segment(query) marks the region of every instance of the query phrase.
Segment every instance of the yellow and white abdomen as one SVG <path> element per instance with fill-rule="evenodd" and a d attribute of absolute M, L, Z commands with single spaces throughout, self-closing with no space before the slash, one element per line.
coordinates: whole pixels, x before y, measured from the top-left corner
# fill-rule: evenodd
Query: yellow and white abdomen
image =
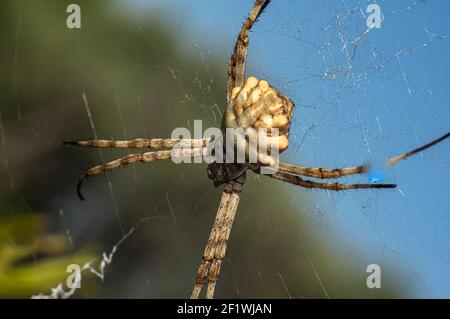
<path fill-rule="evenodd" d="M 294 106 L 293 102 L 275 89 L 265 80 L 259 80 L 254 77 L 249 77 L 244 83 L 243 87 L 236 87 L 232 90 L 232 94 L 223 118 L 223 129 L 244 129 L 246 137 L 242 144 L 236 143 L 236 149 L 244 147 L 241 151 L 244 151 L 248 159 L 252 151 L 256 152 L 258 163 L 265 165 L 270 165 L 274 164 L 274 160 L 271 155 L 276 146 L 279 154 L 288 148 L 288 141 L 290 125 Z M 261 143 L 266 143 L 268 152 L 263 153 L 251 147 L 249 141 L 252 137 L 256 138 L 259 147 Z"/>

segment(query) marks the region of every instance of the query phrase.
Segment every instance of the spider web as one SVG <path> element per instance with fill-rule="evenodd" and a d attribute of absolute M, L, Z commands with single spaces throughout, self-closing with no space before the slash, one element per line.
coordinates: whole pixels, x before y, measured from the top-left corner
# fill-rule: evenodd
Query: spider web
<path fill-rule="evenodd" d="M 432 20 L 437 8 L 430 8 L 430 4 L 412 1 L 401 5 L 388 1 L 378 2 L 385 17 L 382 28 L 369 30 L 364 23 L 367 17 L 366 10 L 371 1 L 316 2 L 289 2 L 276 4 L 280 14 L 273 13 L 274 27 L 261 33 L 275 39 L 274 47 L 283 48 L 270 69 L 258 67 L 260 74 L 284 88 L 297 104 L 293 140 L 288 158 L 293 161 L 312 166 L 335 167 L 364 163 L 371 168 L 371 172 L 355 181 L 368 182 L 379 176 L 385 181 L 390 181 L 400 184 L 396 192 L 377 192 L 323 193 L 315 194 L 315 209 L 322 212 L 328 226 L 322 234 L 325 238 L 330 231 L 338 235 L 350 249 L 355 249 L 383 268 L 394 267 L 415 289 L 415 296 L 446 296 L 446 289 L 438 282 L 448 275 L 448 240 L 445 229 L 448 224 L 448 200 L 438 203 L 442 198 L 448 172 L 447 149 L 433 150 L 388 170 L 384 164 L 387 158 L 419 145 L 445 131 L 443 118 L 448 118 L 445 94 L 439 94 L 441 85 L 433 79 L 442 62 L 423 64 L 427 57 L 438 53 L 445 45 L 447 27 L 444 22 L 437 23 Z M 269 58 L 264 55 L 261 65 L 270 65 Z"/>
<path fill-rule="evenodd" d="M 371 168 L 368 175 L 342 179 L 342 182 L 366 182 L 378 179 L 399 184 L 398 190 L 369 190 L 338 193 L 304 190 L 275 182 L 263 177 L 250 177 L 242 197 L 217 289 L 217 297 L 270 297 L 287 298 L 318 297 L 322 298 L 376 296 L 449 297 L 450 291 L 446 283 L 450 278 L 450 240 L 449 157 L 448 143 L 444 143 L 391 168 L 385 168 L 385 159 L 423 144 L 448 131 L 450 96 L 442 83 L 447 83 L 449 66 L 443 57 L 450 51 L 447 35 L 450 30 L 445 14 L 450 5 L 418 1 L 378 1 L 384 16 L 381 29 L 368 30 L 366 8 L 372 1 L 312 1 L 273 0 L 251 33 L 247 74 L 266 79 L 294 101 L 296 105 L 289 149 L 281 159 L 301 165 L 334 168 L 364 163 Z M 86 186 L 87 202 L 79 202 L 73 195 L 77 174 L 85 168 L 124 155 L 121 151 L 65 150 L 65 156 L 55 150 L 65 138 L 101 138 L 168 137 L 175 127 L 186 127 L 193 131 L 194 119 L 204 119 L 204 128 L 218 124 L 224 107 L 226 63 L 241 25 L 251 6 L 251 1 L 154 1 L 136 0 L 126 3 L 109 1 L 109 17 L 116 25 L 117 45 L 105 48 L 105 60 L 117 61 L 126 55 L 129 63 L 106 74 L 101 63 L 90 65 L 89 53 L 101 40 L 101 22 L 87 24 L 90 35 L 83 38 L 84 47 L 74 53 L 83 53 L 88 62 L 82 66 L 104 81 L 100 84 L 89 81 L 90 72 L 67 82 L 77 88 L 52 95 L 51 101 L 57 105 L 67 104 L 63 111 L 35 112 L 28 100 L 20 73 L 22 36 L 28 25 L 22 25 L 29 8 L 23 5 L 16 16 L 12 64 L 14 105 L 0 105 L 0 145 L 4 176 L 1 185 L 11 193 L 4 210 L 8 215 L 19 209 L 30 211 L 44 210 L 53 216 L 55 231 L 65 232 L 74 250 L 87 245 L 98 248 L 98 265 L 102 260 L 102 251 L 109 252 L 120 243 L 111 262 L 102 271 L 102 280 L 83 278 L 81 297 L 187 297 L 192 288 L 196 272 L 219 202 L 220 191 L 213 188 L 206 177 L 204 165 L 175 165 L 169 162 L 127 168 L 92 180 Z M 31 155 L 34 160 L 45 158 L 49 163 L 41 174 L 25 180 L 31 166 L 21 173 L 16 160 Z M 39 198 L 23 194 L 30 188 L 39 188 L 47 176 L 54 176 L 53 168 L 68 170 L 54 180 L 65 180 L 60 189 L 38 190 Z M 371 290 L 366 287 L 366 266 L 379 263 L 382 270 L 382 290 Z M 119 44 L 128 41 L 121 26 L 129 24 L 134 41 L 146 48 L 130 52 Z M 50 113 L 80 124 L 79 128 L 68 129 L 48 119 Z M 43 158 L 35 147 L 23 154 L 10 145 L 31 146 L 34 142 L 49 153 Z M 177 40 L 171 47 L 158 38 L 152 28 Z M 37 90 L 45 86 L 46 75 L 38 75 Z M 168 21 L 167 33 L 157 28 Z M 48 101 L 41 95 L 37 101 Z"/>

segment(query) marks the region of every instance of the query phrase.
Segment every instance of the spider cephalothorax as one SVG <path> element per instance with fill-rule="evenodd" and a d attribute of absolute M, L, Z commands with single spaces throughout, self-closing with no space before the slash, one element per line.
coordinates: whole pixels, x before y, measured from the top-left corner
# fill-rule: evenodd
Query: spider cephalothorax
<path fill-rule="evenodd" d="M 244 176 L 244 182 L 245 178 L 246 172 L 248 168 L 246 165 L 237 163 L 212 163 L 208 165 L 207 172 L 208 177 L 212 180 L 215 187 L 217 187 L 221 185 L 229 182 L 235 180 Z"/>

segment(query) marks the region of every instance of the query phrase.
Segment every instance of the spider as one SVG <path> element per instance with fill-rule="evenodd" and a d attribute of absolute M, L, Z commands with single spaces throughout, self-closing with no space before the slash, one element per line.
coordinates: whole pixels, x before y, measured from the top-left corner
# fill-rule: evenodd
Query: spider
<path fill-rule="evenodd" d="M 238 35 L 228 66 L 227 95 L 227 106 L 222 119 L 222 129 L 240 127 L 248 129 L 263 128 L 278 128 L 281 134 L 276 137 L 280 153 L 288 148 L 289 130 L 294 106 L 293 102 L 275 89 L 266 80 L 259 80 L 254 77 L 245 78 L 245 70 L 250 30 L 271 0 L 256 0 Z M 198 269 L 194 287 L 190 298 L 197 299 L 206 281 L 207 285 L 206 298 L 213 298 L 216 285 L 239 201 L 248 170 L 261 175 L 261 168 L 267 164 L 259 153 L 257 163 L 212 163 L 208 165 L 207 174 L 216 187 L 223 184 L 223 192 L 213 226 L 202 257 L 202 261 Z M 146 163 L 177 158 L 202 156 L 212 142 L 212 139 L 173 139 L 140 138 L 126 141 L 110 140 L 66 141 L 65 144 L 98 148 L 133 148 L 137 149 L 148 148 L 151 152 L 134 153 L 102 165 L 93 167 L 82 173 L 77 186 L 78 195 L 82 200 L 81 185 L 86 179 L 122 166 L 140 162 Z M 335 169 L 300 166 L 277 161 L 278 170 L 267 176 L 277 180 L 309 189 L 321 189 L 335 191 L 341 191 L 355 189 L 376 189 L 395 188 L 396 184 L 342 184 L 304 179 L 304 177 L 319 179 L 337 179 L 343 176 L 366 173 L 368 168 L 364 165 Z M 450 136 L 450 132 L 425 145 L 389 159 L 387 165 L 393 165 L 442 141 Z M 188 147 L 180 150 L 175 149 L 176 144 Z"/>

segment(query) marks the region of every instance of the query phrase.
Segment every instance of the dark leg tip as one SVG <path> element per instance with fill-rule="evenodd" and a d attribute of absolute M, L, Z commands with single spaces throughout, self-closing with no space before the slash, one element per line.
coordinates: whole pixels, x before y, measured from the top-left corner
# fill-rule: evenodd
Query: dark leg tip
<path fill-rule="evenodd" d="M 80 200 L 82 201 L 86 200 L 85 199 L 83 195 L 82 196 L 81 189 L 82 182 L 81 179 L 77 185 L 77 189 L 76 187 L 77 194 Z"/>
<path fill-rule="evenodd" d="M 68 145 L 77 146 L 79 145 L 77 141 L 63 141 L 63 145 Z"/>

